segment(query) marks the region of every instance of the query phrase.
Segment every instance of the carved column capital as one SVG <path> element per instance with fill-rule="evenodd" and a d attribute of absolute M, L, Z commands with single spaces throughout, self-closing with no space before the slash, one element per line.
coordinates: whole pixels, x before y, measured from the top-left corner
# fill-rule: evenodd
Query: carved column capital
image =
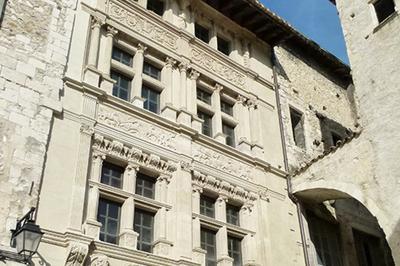
<path fill-rule="evenodd" d="M 104 26 L 104 21 L 97 17 L 92 17 L 91 20 L 91 27 L 92 29 L 96 28 L 100 28 L 103 24 Z"/>
<path fill-rule="evenodd" d="M 180 164 L 182 170 L 187 172 L 191 172 L 193 169 L 193 168 L 190 162 L 181 161 Z"/>
<path fill-rule="evenodd" d="M 157 178 L 157 182 L 161 182 L 161 183 L 163 182 L 167 184 L 169 184 L 171 180 L 171 176 L 166 174 L 162 174 Z"/>
<path fill-rule="evenodd" d="M 179 69 L 181 73 L 184 72 L 186 72 L 188 69 L 189 68 L 188 63 L 184 62 L 181 62 L 178 66 Z"/>
<path fill-rule="evenodd" d="M 246 97 L 242 95 L 238 95 L 236 99 L 237 103 L 238 103 L 244 106 L 247 105 L 248 98 L 246 98 Z"/>
<path fill-rule="evenodd" d="M 110 26 L 107 26 L 107 31 L 106 35 L 109 37 L 113 37 L 118 33 L 118 29 L 117 31 L 114 27 Z"/>
<path fill-rule="evenodd" d="M 228 196 L 224 194 L 220 194 L 217 199 L 217 202 L 219 203 L 226 202 L 224 203 L 228 202 Z"/>
<path fill-rule="evenodd" d="M 189 74 L 189 78 L 192 80 L 197 80 L 199 78 L 200 74 L 199 72 L 193 69 L 192 69 Z"/>
<path fill-rule="evenodd" d="M 139 165 L 135 162 L 131 161 L 129 161 L 127 166 L 125 170 L 128 173 L 132 171 L 136 171 L 135 172 L 139 171 L 139 167 L 140 169 Z"/>
<path fill-rule="evenodd" d="M 84 124 L 82 124 L 80 128 L 80 132 L 83 134 L 91 136 L 94 134 L 94 129 L 92 125 Z"/>
<path fill-rule="evenodd" d="M 141 53 L 142 54 L 147 50 L 147 46 L 143 45 L 145 44 L 139 43 L 138 42 L 137 49 L 137 53 Z"/>
<path fill-rule="evenodd" d="M 258 108 L 259 101 L 257 97 L 250 97 L 247 101 L 247 103 L 249 107 L 249 108 L 256 109 Z"/>
<path fill-rule="evenodd" d="M 197 194 L 199 195 L 203 192 L 203 188 L 201 186 L 194 184 L 192 186 L 192 190 L 193 194 Z"/>
<path fill-rule="evenodd" d="M 217 93 L 220 93 L 222 91 L 223 87 L 223 86 L 217 83 L 216 83 L 214 87 L 214 91 Z"/>
<path fill-rule="evenodd" d="M 172 59 L 174 58 L 168 57 L 165 59 L 165 67 L 172 67 L 176 64 L 176 60 Z"/>
<path fill-rule="evenodd" d="M 98 161 L 96 160 L 101 160 L 101 161 L 106 159 L 106 154 L 103 152 L 96 150 L 95 149 L 92 153 L 92 159 Z"/>

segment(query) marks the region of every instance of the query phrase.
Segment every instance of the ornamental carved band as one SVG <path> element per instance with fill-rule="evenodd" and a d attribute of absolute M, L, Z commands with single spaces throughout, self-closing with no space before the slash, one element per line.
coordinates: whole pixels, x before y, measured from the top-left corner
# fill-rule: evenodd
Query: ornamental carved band
<path fill-rule="evenodd" d="M 88 252 L 88 246 L 84 244 L 80 243 L 71 243 L 70 246 L 69 252 L 66 261 L 65 266 L 83 266 Z"/>
<path fill-rule="evenodd" d="M 145 18 L 135 13 L 131 10 L 118 5 L 113 2 L 109 2 L 109 13 L 110 17 L 114 19 L 123 25 L 143 35 L 143 36 L 171 49 L 176 50 L 178 46 L 177 43 L 178 37 L 164 29 L 155 23 L 151 22 Z"/>
<path fill-rule="evenodd" d="M 203 51 L 192 46 L 191 54 L 192 62 L 196 63 L 205 69 L 214 73 L 221 76 L 235 85 L 242 88 L 245 84 L 245 76 L 232 68 L 226 65 L 209 55 Z"/>
<path fill-rule="evenodd" d="M 233 185 L 226 181 L 221 180 L 212 176 L 201 173 L 197 171 L 193 171 L 192 180 L 194 185 L 198 187 L 205 188 L 223 195 L 225 195 L 236 200 L 243 202 L 253 201 L 257 199 L 258 195 L 243 188 L 238 186 Z"/>
<path fill-rule="evenodd" d="M 142 150 L 133 147 L 129 147 L 118 141 L 108 139 L 101 135 L 95 133 L 93 146 L 94 150 L 100 151 L 107 155 L 113 156 L 125 161 L 134 162 L 142 166 L 154 169 L 155 170 L 169 175 L 177 170 L 177 166 L 172 162 L 166 161 L 162 159 L 158 156 L 153 154 L 145 154 Z"/>

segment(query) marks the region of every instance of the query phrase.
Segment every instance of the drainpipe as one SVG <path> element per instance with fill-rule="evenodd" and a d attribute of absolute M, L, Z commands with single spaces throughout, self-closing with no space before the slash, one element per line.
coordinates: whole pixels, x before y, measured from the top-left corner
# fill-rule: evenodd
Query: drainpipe
<path fill-rule="evenodd" d="M 285 139 L 283 123 L 281 110 L 280 97 L 279 92 L 280 88 L 277 75 L 277 62 L 275 52 L 275 45 L 271 50 L 271 56 L 273 75 L 273 79 L 275 88 L 276 102 L 278 114 L 280 131 L 282 147 L 284 163 L 285 172 L 289 173 L 289 166 L 286 145 L 286 139 Z M 302 217 L 301 206 L 299 201 L 292 192 L 291 175 L 288 173 L 286 177 L 287 181 L 288 196 L 296 205 L 297 213 L 298 217 L 301 236 L 302 243 L 305 262 L 305 266 L 310 266 L 310 260 L 309 260 L 306 237 L 304 227 L 304 222 Z"/>

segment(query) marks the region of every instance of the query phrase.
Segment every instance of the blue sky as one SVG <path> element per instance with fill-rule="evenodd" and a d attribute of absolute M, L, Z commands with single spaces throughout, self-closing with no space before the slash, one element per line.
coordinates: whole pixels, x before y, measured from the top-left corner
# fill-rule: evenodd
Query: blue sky
<path fill-rule="evenodd" d="M 337 13 L 336 7 L 327 0 L 261 0 L 262 3 L 275 13 L 290 23 L 295 28 L 309 38 L 318 43 L 321 47 L 335 55 L 346 63 L 348 63 L 348 59 L 342 31 Z"/>

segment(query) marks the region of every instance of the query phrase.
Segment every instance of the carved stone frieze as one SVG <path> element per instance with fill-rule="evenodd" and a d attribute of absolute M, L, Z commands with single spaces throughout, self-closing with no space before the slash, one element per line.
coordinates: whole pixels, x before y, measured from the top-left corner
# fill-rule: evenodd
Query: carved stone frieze
<path fill-rule="evenodd" d="M 172 133 L 150 124 L 134 118 L 130 116 L 126 115 L 105 107 L 101 107 L 99 111 L 98 117 L 98 121 L 112 127 L 119 129 L 152 143 L 154 143 L 172 150 L 176 150 L 176 135 Z"/>
<path fill-rule="evenodd" d="M 198 187 L 208 189 L 218 193 L 224 197 L 232 198 L 244 202 L 253 201 L 257 199 L 257 194 L 249 191 L 239 186 L 233 185 L 226 181 L 216 178 L 212 176 L 201 173 L 198 171 L 194 170 L 192 176 L 193 185 L 198 188 Z"/>
<path fill-rule="evenodd" d="M 200 49 L 192 46 L 191 51 L 192 62 L 193 62 L 210 71 L 216 74 L 221 76 L 237 86 L 241 87 L 245 85 L 245 75 L 234 69 L 224 64 L 210 55 Z"/>
<path fill-rule="evenodd" d="M 129 28 L 143 35 L 143 36 L 156 42 L 163 46 L 176 50 L 178 47 L 177 43 L 178 37 L 172 33 L 167 30 L 160 27 L 159 23 L 155 23 L 140 15 L 127 8 L 125 8 L 110 0 L 109 5 L 109 16 Z"/>
<path fill-rule="evenodd" d="M 81 243 L 76 243 L 71 243 L 70 246 L 68 255 L 66 261 L 65 266 L 83 266 L 87 255 L 88 253 L 88 245 Z"/>
<path fill-rule="evenodd" d="M 251 167 L 247 165 L 236 160 L 231 159 L 229 157 L 217 152 L 210 149 L 204 148 L 197 144 L 193 145 L 193 153 L 192 155 L 194 159 L 199 162 L 238 177 L 242 178 L 246 180 L 252 180 L 251 173 Z"/>
<path fill-rule="evenodd" d="M 102 254 L 95 254 L 90 256 L 90 266 L 110 266 L 109 260 L 107 256 Z"/>
<path fill-rule="evenodd" d="M 94 141 L 93 146 L 94 150 L 103 152 L 107 155 L 113 156 L 129 162 L 134 162 L 141 166 L 148 167 L 167 174 L 171 174 L 178 169 L 175 163 L 161 159 L 159 156 L 152 154 L 148 154 L 139 149 L 134 147 L 130 147 L 120 142 L 115 140 L 111 140 L 103 136 L 98 134 L 94 134 Z"/>

